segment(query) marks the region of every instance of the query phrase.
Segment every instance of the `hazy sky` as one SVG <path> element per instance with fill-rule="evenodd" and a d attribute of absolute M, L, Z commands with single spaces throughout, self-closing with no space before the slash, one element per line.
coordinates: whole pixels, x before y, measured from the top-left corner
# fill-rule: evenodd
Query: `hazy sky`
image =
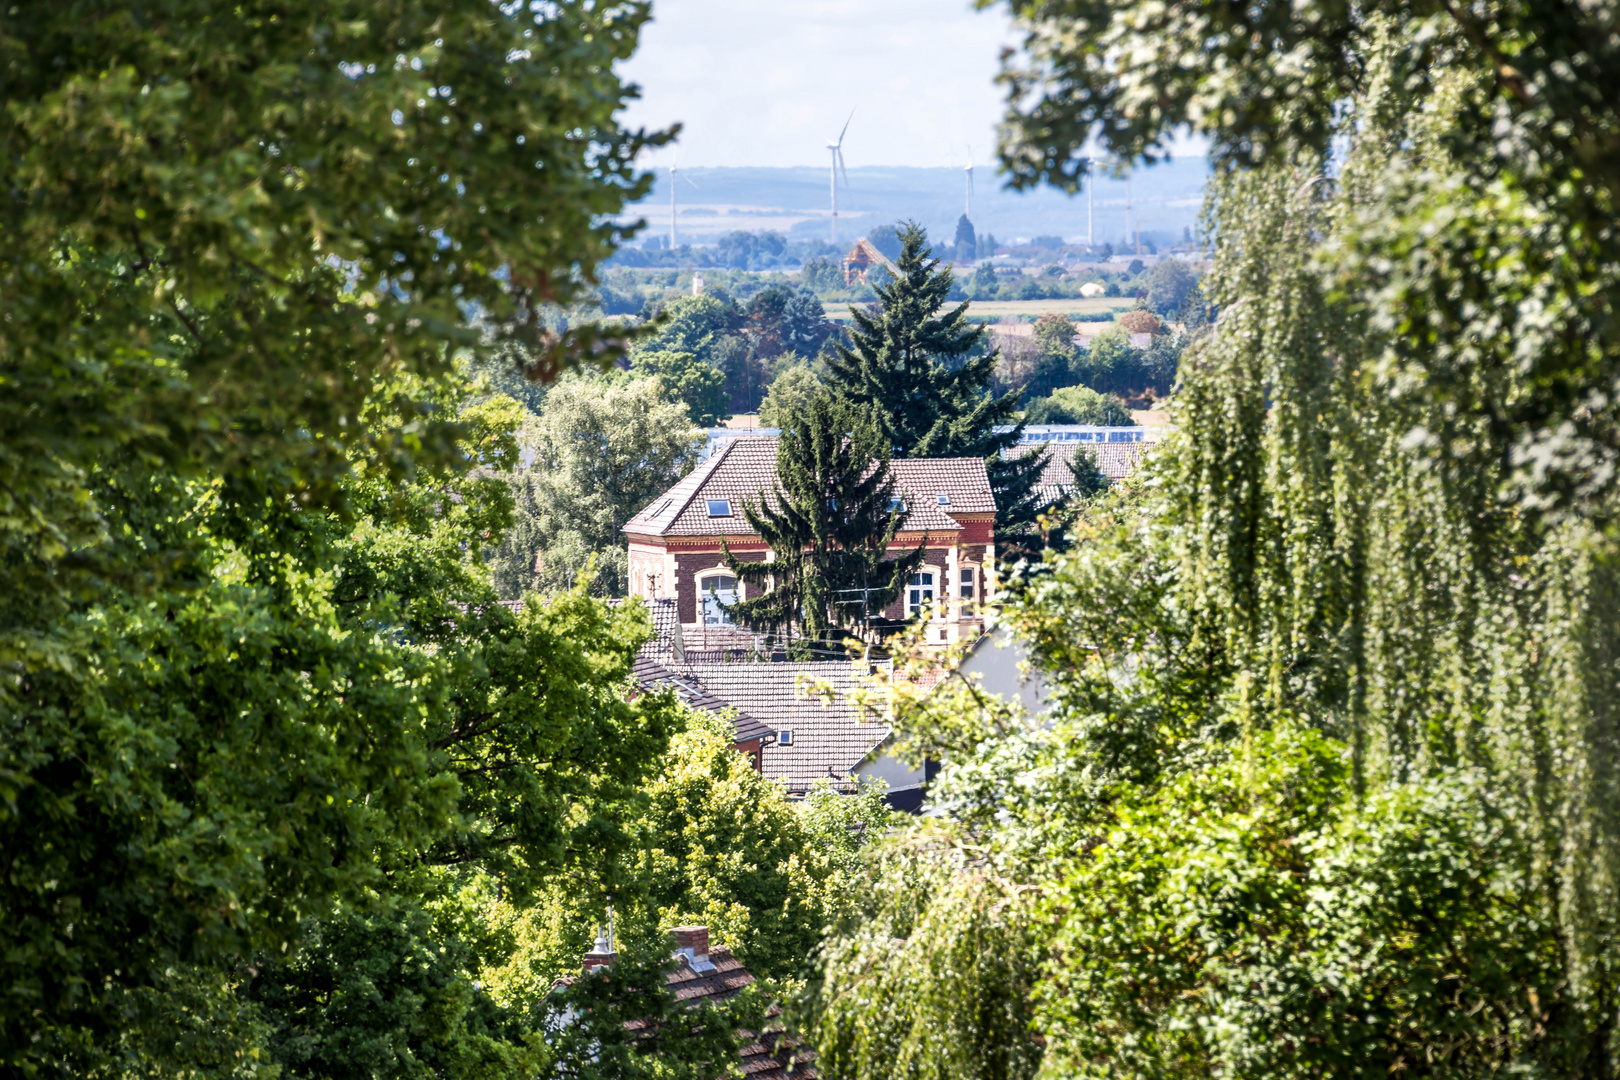
<path fill-rule="evenodd" d="M 621 69 L 626 79 L 641 84 L 643 96 L 627 113 L 630 124 L 653 127 L 683 121 L 678 153 L 682 166 L 770 166 L 823 165 L 829 157 L 824 145 L 835 137 L 853 107 L 856 111 L 843 148 L 847 165 L 962 166 L 970 142 L 976 163 L 989 164 L 1002 95 L 994 83 L 1001 46 L 1014 40 L 1004 8 L 976 13 L 965 0 L 654 0 L 653 22 L 645 28 L 638 53 Z M 668 161 L 668 150 L 651 161 Z"/>

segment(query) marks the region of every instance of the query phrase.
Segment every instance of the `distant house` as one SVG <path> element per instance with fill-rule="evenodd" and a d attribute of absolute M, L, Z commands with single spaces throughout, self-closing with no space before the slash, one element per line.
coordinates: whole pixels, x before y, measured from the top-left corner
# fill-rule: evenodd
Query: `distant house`
<path fill-rule="evenodd" d="M 1084 298 L 1092 298 L 1103 295 L 1106 291 L 1105 286 L 1095 282 L 1087 282 L 1081 286 L 1079 291 Z"/>
<path fill-rule="evenodd" d="M 1086 452 L 1093 455 L 1101 472 L 1113 483 L 1128 477 L 1141 461 L 1151 444 L 1144 442 L 1096 442 L 1056 441 L 1043 444 L 1020 445 L 1009 449 L 1008 456 L 1019 456 L 1037 449 L 1045 449 L 1049 457 L 1035 486 L 1036 502 L 1040 505 L 1049 505 L 1064 497 L 1074 487 L 1070 468 L 1076 453 Z"/>
<path fill-rule="evenodd" d="M 680 700 L 690 708 L 727 715 L 733 728 L 733 748 L 752 760 L 756 772 L 763 772 L 763 752 L 765 747 L 775 742 L 778 736 L 777 730 L 711 693 L 699 679 L 682 669 L 672 669 L 654 660 L 639 657 L 634 665 L 633 675 L 639 685 L 649 692 L 665 689 L 672 690 Z"/>
<path fill-rule="evenodd" d="M 773 730 L 774 738 L 764 742 L 761 755 L 763 775 L 782 783 L 790 794 L 804 794 L 821 779 L 841 790 L 853 790 L 862 780 L 883 779 L 891 792 L 920 784 L 923 776 L 885 751 L 893 730 L 891 707 L 892 663 L 887 661 L 863 666 L 844 661 L 686 664 L 682 673 L 699 681 L 708 692 Z"/>
<path fill-rule="evenodd" d="M 1017 441 L 1021 444 L 1059 442 L 1125 443 L 1150 441 L 1150 430 L 1141 426 L 1061 425 L 1030 424 L 1022 428 Z M 999 426 L 993 429 L 999 434 L 1015 430 L 1010 426 Z"/>
<path fill-rule="evenodd" d="M 899 272 L 896 264 L 875 247 L 868 239 L 862 238 L 856 242 L 855 247 L 842 259 L 842 268 L 846 286 L 850 286 L 858 282 L 865 283 L 872 268 L 876 266 L 883 266 L 892 276 L 899 277 Z"/>
<path fill-rule="evenodd" d="M 642 510 L 624 526 L 628 547 L 629 593 L 636 597 L 674 600 L 687 653 L 758 651 L 764 642 L 735 624 L 727 606 L 761 594 L 740 582 L 721 557 L 722 540 L 741 561 L 769 561 L 772 553 L 744 519 L 743 503 L 775 500 L 777 438 L 750 437 L 721 442 L 708 460 Z M 879 614 L 889 620 L 920 619 L 928 622 L 927 640 L 942 644 L 974 640 L 982 624 L 977 607 L 992 591 L 994 500 L 982 459 L 898 459 L 891 464 L 904 521 L 889 551 L 897 555 L 926 542 L 925 559 L 900 597 Z"/>
<path fill-rule="evenodd" d="M 1019 701 L 1026 716 L 1037 717 L 1045 712 L 1049 697 L 1045 674 L 1032 662 L 1027 645 L 1004 626 L 981 637 L 968 651 L 959 669 L 961 676 L 977 685 L 981 691 L 996 695 L 1008 701 Z"/>
<path fill-rule="evenodd" d="M 823 778 L 841 790 L 850 790 L 864 779 L 883 779 L 891 793 L 921 784 L 923 774 L 892 757 L 885 749 L 892 733 L 891 697 L 892 662 L 883 661 L 862 665 L 845 661 L 779 662 L 715 659 L 715 652 L 685 652 L 682 625 L 673 617 L 674 600 L 648 600 L 654 616 L 655 636 L 642 647 L 634 666 L 634 677 L 644 691 L 670 690 L 690 708 L 726 715 L 733 727 L 733 748 L 750 758 L 757 772 L 782 783 L 790 794 L 802 795 Z"/>
<path fill-rule="evenodd" d="M 732 997 L 755 981 L 727 946 L 710 946 L 707 926 L 681 926 L 671 930 L 675 967 L 664 976 L 678 1003 L 692 1007 Z M 741 1075 L 749 1080 L 815 1080 L 814 1053 L 798 1046 L 779 1024 L 780 1007 L 774 1004 L 766 1011 L 767 1028 L 762 1032 L 739 1031 Z M 593 950 L 582 957 L 582 976 L 564 977 L 553 982 L 553 991 L 572 985 L 580 978 L 600 969 L 611 969 L 617 955 L 605 936 L 599 936 Z M 626 1030 L 636 1034 L 650 1027 L 645 1019 L 626 1023 Z M 565 1024 L 572 1021 L 572 1015 L 564 1015 L 558 1019 Z"/>

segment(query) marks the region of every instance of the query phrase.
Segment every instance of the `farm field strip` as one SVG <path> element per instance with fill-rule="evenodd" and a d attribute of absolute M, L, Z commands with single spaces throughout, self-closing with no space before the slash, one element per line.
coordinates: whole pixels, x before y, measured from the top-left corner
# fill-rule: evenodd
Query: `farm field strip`
<path fill-rule="evenodd" d="M 1067 299 L 974 301 L 969 309 L 969 317 L 1037 317 L 1050 313 L 1069 315 L 1084 314 L 1119 314 L 1130 310 L 1134 305 L 1131 299 L 1117 297 Z M 850 304 L 846 302 L 825 302 L 824 307 L 827 318 L 838 321 L 849 321 Z"/>

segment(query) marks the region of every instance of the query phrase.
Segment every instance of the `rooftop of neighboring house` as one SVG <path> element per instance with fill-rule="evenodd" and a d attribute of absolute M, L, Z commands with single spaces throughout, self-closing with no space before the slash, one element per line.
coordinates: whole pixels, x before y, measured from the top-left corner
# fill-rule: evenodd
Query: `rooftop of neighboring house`
<path fill-rule="evenodd" d="M 711 693 L 704 684 L 694 676 L 683 671 L 673 670 L 652 659 L 639 656 L 634 665 L 633 673 L 639 684 L 649 691 L 665 688 L 671 689 L 690 708 L 717 713 L 729 713 L 736 742 L 741 743 L 759 739 L 768 741 L 777 737 L 776 729 L 754 718 L 731 703 Z"/>
<path fill-rule="evenodd" d="M 1037 500 L 1044 505 L 1055 501 L 1074 486 L 1069 467 L 1078 451 L 1093 454 L 1101 473 L 1113 482 L 1125 479 L 1140 463 L 1151 444 L 1142 442 L 1117 443 L 1054 442 L 1014 447 L 1008 452 L 1012 456 L 1043 450 L 1049 455 L 1036 486 Z"/>
<path fill-rule="evenodd" d="M 697 682 L 705 691 L 774 731 L 778 738 L 763 748 L 762 771 L 767 778 L 784 781 L 789 791 L 805 792 L 820 778 L 846 785 L 854 769 L 887 739 L 890 732 L 887 695 L 891 670 L 887 662 L 872 669 L 845 661 L 687 664 L 678 666 L 679 674 Z M 859 702 L 857 692 L 865 689 L 879 699 L 869 703 Z"/>
<path fill-rule="evenodd" d="M 894 276 L 899 277 L 899 267 L 866 238 L 860 238 L 842 261 L 846 267 L 868 267 L 872 265 L 882 265 Z"/>
<path fill-rule="evenodd" d="M 623 528 L 626 533 L 648 536 L 744 536 L 754 534 L 743 514 L 743 501 L 774 500 L 778 438 L 746 437 L 722 442 L 708 460 L 641 510 Z M 948 532 L 961 528 L 957 516 L 968 514 L 993 514 L 996 508 L 983 461 L 975 458 L 896 459 L 890 463 L 897 493 L 904 502 L 906 517 L 902 530 Z"/>
<path fill-rule="evenodd" d="M 709 946 L 707 926 L 684 926 L 673 929 L 675 967 L 666 974 L 666 985 L 674 989 L 677 1002 L 693 1005 L 730 998 L 755 981 L 728 946 Z M 739 1057 L 743 1076 L 749 1080 L 816 1080 L 813 1054 L 794 1045 L 778 1023 L 768 1023 L 765 1032 L 740 1031 Z M 588 973 L 599 967 L 611 967 L 614 957 L 603 938 L 598 938 L 598 948 L 584 957 L 584 971 Z M 772 1004 L 765 1014 L 768 1022 L 780 1017 L 780 1006 Z M 645 1030 L 646 1020 L 627 1022 L 627 1031 Z M 553 988 L 572 985 L 579 977 L 564 977 L 555 982 Z"/>
<path fill-rule="evenodd" d="M 653 635 L 638 649 L 637 658 L 663 663 L 681 659 L 684 655 L 682 632 L 676 601 L 669 598 L 642 598 L 637 599 L 647 606 L 653 627 Z M 609 606 L 615 608 L 626 602 L 626 598 L 609 598 L 604 602 Z M 521 602 L 516 610 L 521 611 Z"/>

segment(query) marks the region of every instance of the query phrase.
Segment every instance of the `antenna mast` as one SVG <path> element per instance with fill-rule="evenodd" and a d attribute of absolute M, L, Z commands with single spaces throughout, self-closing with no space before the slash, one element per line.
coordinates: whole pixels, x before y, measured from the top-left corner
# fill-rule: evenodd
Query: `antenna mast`
<path fill-rule="evenodd" d="M 683 180 L 695 189 L 699 187 L 688 178 L 678 173 L 678 158 L 669 167 L 670 199 L 671 212 L 670 231 L 670 247 L 672 251 L 678 246 L 676 189 L 678 180 Z"/>

